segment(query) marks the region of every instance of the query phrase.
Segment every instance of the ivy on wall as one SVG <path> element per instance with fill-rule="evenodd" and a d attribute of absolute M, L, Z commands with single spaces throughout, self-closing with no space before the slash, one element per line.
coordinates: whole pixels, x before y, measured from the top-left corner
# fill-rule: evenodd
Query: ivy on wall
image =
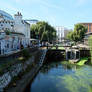
<path fill-rule="evenodd" d="M 88 40 L 88 43 L 90 48 L 91 60 L 91 64 L 92 62 L 92 36 L 90 36 Z"/>

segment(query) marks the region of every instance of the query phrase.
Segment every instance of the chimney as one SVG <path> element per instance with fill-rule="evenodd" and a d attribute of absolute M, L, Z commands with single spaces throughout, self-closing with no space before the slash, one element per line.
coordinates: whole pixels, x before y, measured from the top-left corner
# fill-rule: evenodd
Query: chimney
<path fill-rule="evenodd" d="M 14 15 L 15 22 L 17 22 L 18 23 L 22 21 L 22 14 L 20 12 L 16 12 L 18 13 Z"/>

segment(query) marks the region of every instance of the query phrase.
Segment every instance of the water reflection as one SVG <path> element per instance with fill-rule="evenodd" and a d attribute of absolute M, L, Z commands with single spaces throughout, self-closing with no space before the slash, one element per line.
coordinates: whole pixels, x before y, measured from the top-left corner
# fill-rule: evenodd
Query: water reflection
<path fill-rule="evenodd" d="M 29 86 L 30 87 L 28 87 L 26 92 L 88 92 L 92 92 L 92 66 L 85 65 L 81 67 L 79 66 L 73 65 L 63 64 L 60 62 L 52 62 L 54 63 L 45 64 L 39 72 L 35 79 L 33 81 Z M 30 88 L 30 91 L 29 90 Z"/>

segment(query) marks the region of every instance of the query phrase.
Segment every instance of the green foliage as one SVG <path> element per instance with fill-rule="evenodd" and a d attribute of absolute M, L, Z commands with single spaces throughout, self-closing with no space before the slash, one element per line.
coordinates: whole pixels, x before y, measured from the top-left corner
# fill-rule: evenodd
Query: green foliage
<path fill-rule="evenodd" d="M 48 41 L 48 32 L 46 31 L 44 31 L 42 35 L 41 41 L 45 41 L 43 42 Z"/>
<path fill-rule="evenodd" d="M 31 38 L 40 39 L 38 40 L 44 41 L 45 38 L 45 41 L 53 42 L 51 41 L 55 40 L 56 36 L 56 30 L 50 25 L 46 22 L 42 21 L 40 22 L 36 23 L 38 24 L 33 24 L 31 27 Z M 44 38 L 44 36 L 45 36 L 45 37 Z"/>
<path fill-rule="evenodd" d="M 82 65 L 86 64 L 84 63 L 88 61 L 88 58 L 81 58 L 79 62 L 76 64 L 82 66 Z"/>
<path fill-rule="evenodd" d="M 88 43 L 90 48 L 91 60 L 91 64 L 92 62 L 92 36 L 90 36 L 88 40 Z"/>
<path fill-rule="evenodd" d="M 92 68 L 92 67 L 86 66 L 78 68 L 77 68 L 75 72 L 71 74 L 66 74 L 62 77 L 63 76 L 60 76 L 61 80 L 61 83 L 59 85 L 63 83 L 65 88 L 66 88 L 70 91 L 68 92 L 92 92 L 92 81 L 91 83 L 92 79 L 92 75 L 91 77 L 92 70 L 91 72 Z"/>
<path fill-rule="evenodd" d="M 24 61 L 24 57 L 19 57 L 18 60 L 20 61 Z"/>
<path fill-rule="evenodd" d="M 58 47 L 58 50 L 65 50 L 65 48 L 63 47 Z M 57 48 L 55 47 L 50 48 L 53 50 L 54 50 Z"/>
<path fill-rule="evenodd" d="M 6 35 L 10 35 L 11 31 L 10 33 L 10 30 L 5 30 Z"/>
<path fill-rule="evenodd" d="M 72 40 L 73 38 L 73 31 L 69 31 L 71 32 L 68 32 L 67 37 L 66 35 L 67 39 Z"/>
<path fill-rule="evenodd" d="M 74 31 L 73 32 L 69 32 L 67 36 L 68 39 L 71 40 L 76 41 L 74 42 L 82 41 L 84 37 L 87 30 L 87 29 L 84 25 L 80 24 L 76 24 L 74 28 Z"/>
<path fill-rule="evenodd" d="M 83 40 L 84 37 L 87 30 L 87 29 L 84 25 L 80 24 L 76 24 L 74 30 L 73 40 L 75 41 L 79 41 Z"/>
<path fill-rule="evenodd" d="M 23 49 L 22 52 L 22 56 L 26 59 L 30 57 L 30 53 L 28 49 Z"/>
<path fill-rule="evenodd" d="M 38 35 L 38 28 L 36 24 L 33 24 L 31 27 L 31 33 L 30 31 L 31 35 L 31 38 L 35 38 L 36 39 Z"/>

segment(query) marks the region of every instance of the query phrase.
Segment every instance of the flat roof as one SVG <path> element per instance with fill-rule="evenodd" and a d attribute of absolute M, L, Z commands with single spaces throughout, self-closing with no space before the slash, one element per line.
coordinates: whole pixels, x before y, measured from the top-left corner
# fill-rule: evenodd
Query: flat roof
<path fill-rule="evenodd" d="M 92 24 L 92 22 L 88 22 L 90 23 L 79 23 L 82 24 Z"/>

